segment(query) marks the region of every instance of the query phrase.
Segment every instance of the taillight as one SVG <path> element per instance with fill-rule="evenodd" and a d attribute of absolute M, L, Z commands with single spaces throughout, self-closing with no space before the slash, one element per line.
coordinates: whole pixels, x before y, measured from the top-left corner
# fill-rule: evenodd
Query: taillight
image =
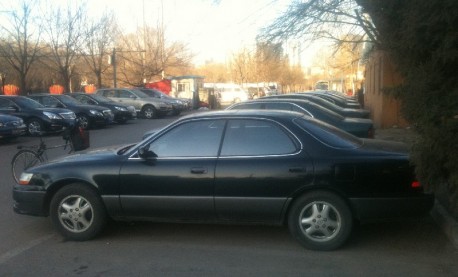
<path fill-rule="evenodd" d="M 372 140 L 375 136 L 375 130 L 372 126 L 368 131 L 368 138 L 372 138 Z"/>
<path fill-rule="evenodd" d="M 411 184 L 411 188 L 418 188 L 422 187 L 421 183 L 418 181 L 413 181 Z"/>

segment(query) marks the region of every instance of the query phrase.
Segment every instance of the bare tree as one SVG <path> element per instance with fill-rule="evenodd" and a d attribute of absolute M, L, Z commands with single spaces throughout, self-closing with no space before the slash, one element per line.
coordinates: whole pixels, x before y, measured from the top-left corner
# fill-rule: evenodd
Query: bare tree
<path fill-rule="evenodd" d="M 81 53 L 89 72 L 95 75 L 96 81 L 96 85 L 99 89 L 103 86 L 102 79 L 104 73 L 108 71 L 111 66 L 108 62 L 108 58 L 112 53 L 112 49 L 114 45 L 114 38 L 116 37 L 117 29 L 114 16 L 110 13 L 106 13 L 100 18 L 85 25 L 84 32 L 84 42 L 82 45 Z"/>
<path fill-rule="evenodd" d="M 189 70 L 192 57 L 185 44 L 178 42 L 172 42 L 168 44 L 164 38 L 162 32 L 150 27 L 145 27 L 138 30 L 136 34 L 129 34 L 121 37 L 117 48 L 117 62 L 119 73 L 123 78 L 122 82 L 127 85 L 136 86 L 142 86 L 144 82 L 168 74 L 172 74 L 181 70 Z"/>
<path fill-rule="evenodd" d="M 233 78 L 233 81 L 240 84 L 248 82 L 253 79 L 253 77 L 256 66 L 254 59 L 254 56 L 249 49 L 243 47 L 238 53 L 234 54 L 231 63 L 231 70 Z"/>
<path fill-rule="evenodd" d="M 275 20 L 272 24 L 264 28 L 260 38 L 266 41 L 284 41 L 291 37 L 300 38 L 310 42 L 322 39 L 332 40 L 338 42 L 368 42 L 377 43 L 378 39 L 378 33 L 371 21 L 363 12 L 355 0 L 305 0 L 301 1 L 293 1 L 286 12 Z"/>
<path fill-rule="evenodd" d="M 256 54 L 257 76 L 264 82 L 274 82 L 280 80 L 281 72 L 283 68 L 282 66 L 286 57 L 284 56 L 282 46 L 280 43 L 258 42 L 256 48 Z"/>
<path fill-rule="evenodd" d="M 86 23 L 86 5 L 76 5 L 74 8 L 69 5 L 64 8 L 57 6 L 53 8 L 50 8 L 49 17 L 45 20 L 47 25 L 43 28 L 47 36 L 46 41 L 48 44 L 47 53 L 49 65 L 58 72 L 62 80 L 65 91 L 70 92 L 72 91 L 72 78 L 76 72 L 75 67 L 83 43 L 82 39 L 84 38 L 84 26 Z"/>
<path fill-rule="evenodd" d="M 19 82 L 20 92 L 24 94 L 27 90 L 27 76 L 32 65 L 39 59 L 40 45 L 40 36 L 38 31 L 37 33 L 36 22 L 32 12 L 35 10 L 36 1 L 21 1 L 19 10 L 8 13 L 9 17 L 9 25 L 0 25 L 1 27 L 2 34 L 0 38 L 0 56 L 4 58 L 13 70 L 16 71 L 19 78 Z M 31 28 L 35 25 L 35 29 Z"/>

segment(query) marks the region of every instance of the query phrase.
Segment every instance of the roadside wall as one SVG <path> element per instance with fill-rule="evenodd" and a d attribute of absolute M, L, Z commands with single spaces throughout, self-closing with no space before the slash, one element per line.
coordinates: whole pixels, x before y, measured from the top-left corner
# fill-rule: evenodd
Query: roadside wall
<path fill-rule="evenodd" d="M 371 55 L 367 64 L 366 63 L 365 81 L 364 108 L 369 109 L 376 128 L 389 128 L 394 126 L 403 127 L 407 127 L 409 124 L 402 116 L 400 111 L 401 107 L 400 101 L 383 93 L 383 88 L 388 87 L 392 87 L 398 85 L 402 82 L 402 79 L 395 69 L 388 56 L 384 51 L 374 51 Z"/>

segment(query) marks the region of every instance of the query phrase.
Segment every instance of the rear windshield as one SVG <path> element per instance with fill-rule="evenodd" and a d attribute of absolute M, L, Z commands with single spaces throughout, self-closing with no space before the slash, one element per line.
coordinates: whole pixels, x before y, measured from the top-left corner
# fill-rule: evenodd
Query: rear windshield
<path fill-rule="evenodd" d="M 333 126 L 323 122 L 307 117 L 301 117 L 293 120 L 293 122 L 312 136 L 318 140 L 322 143 L 334 148 L 348 149 L 352 149 L 360 147 L 364 143 L 361 139 L 353 135 Z"/>

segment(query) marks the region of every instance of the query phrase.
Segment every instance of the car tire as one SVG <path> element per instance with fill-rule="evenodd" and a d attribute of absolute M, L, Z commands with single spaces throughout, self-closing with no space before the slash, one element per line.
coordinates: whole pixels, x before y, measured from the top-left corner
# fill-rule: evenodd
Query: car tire
<path fill-rule="evenodd" d="M 78 183 L 74 183 L 63 187 L 55 194 L 51 201 L 50 210 L 51 219 L 54 225 L 61 234 L 69 240 L 82 241 L 91 239 L 98 235 L 103 229 L 107 221 L 107 214 L 101 199 L 94 190 L 86 185 Z"/>
<path fill-rule="evenodd" d="M 148 119 L 152 119 L 156 117 L 157 117 L 157 113 L 155 108 L 154 107 L 150 105 L 147 105 L 143 107 L 141 111 L 144 118 Z"/>
<path fill-rule="evenodd" d="M 86 130 L 90 128 L 90 122 L 89 117 L 84 114 L 78 114 L 77 117 L 78 123 L 81 128 Z"/>
<path fill-rule="evenodd" d="M 351 234 L 353 218 L 350 209 L 343 199 L 335 194 L 323 191 L 315 191 L 303 195 L 295 200 L 291 207 L 288 216 L 288 226 L 292 236 L 300 242 L 305 248 L 313 250 L 323 250 L 321 251 L 333 250 L 343 245 Z"/>
<path fill-rule="evenodd" d="M 181 111 L 180 109 L 173 109 L 172 111 L 172 115 L 176 116 L 179 115 L 180 115 Z"/>
<path fill-rule="evenodd" d="M 40 136 L 43 130 L 43 124 L 41 120 L 36 118 L 34 118 L 27 121 L 27 133 L 32 136 Z"/>

